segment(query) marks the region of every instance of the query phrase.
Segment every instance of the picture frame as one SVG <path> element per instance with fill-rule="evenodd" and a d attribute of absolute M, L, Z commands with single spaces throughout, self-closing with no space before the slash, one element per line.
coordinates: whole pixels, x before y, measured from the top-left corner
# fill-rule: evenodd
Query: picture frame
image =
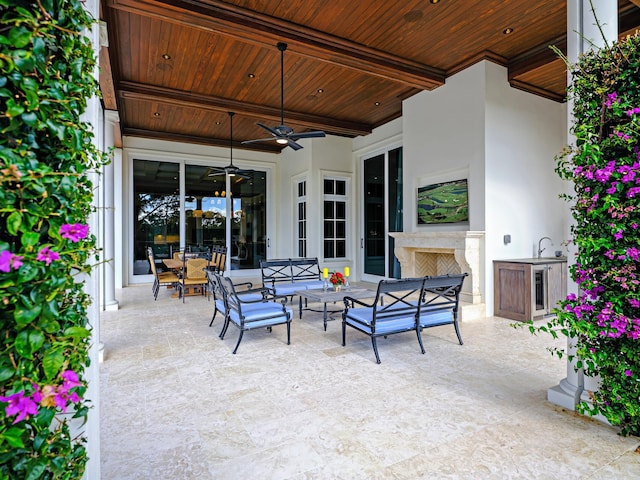
<path fill-rule="evenodd" d="M 469 219 L 468 190 L 468 181 L 465 177 L 461 179 L 434 183 L 418 187 L 416 194 L 417 225 L 447 224 L 458 223 L 468 223 Z"/>

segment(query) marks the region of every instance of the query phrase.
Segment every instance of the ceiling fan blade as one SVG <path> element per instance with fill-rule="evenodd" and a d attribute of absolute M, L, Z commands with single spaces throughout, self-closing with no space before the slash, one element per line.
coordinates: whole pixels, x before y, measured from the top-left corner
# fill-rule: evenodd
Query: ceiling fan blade
<path fill-rule="evenodd" d="M 287 138 L 287 145 L 292 148 L 292 149 L 297 151 L 298 150 L 302 149 L 303 147 L 290 138 Z"/>
<path fill-rule="evenodd" d="M 258 122 L 257 125 L 271 133 L 273 135 L 277 137 L 281 136 L 280 135 L 280 133 L 276 130 L 264 124 Z"/>
<path fill-rule="evenodd" d="M 275 137 L 269 137 L 271 138 L 266 138 L 256 139 L 243 141 L 240 143 L 245 144 L 257 143 L 259 142 L 272 141 L 276 139 Z"/>
<path fill-rule="evenodd" d="M 288 138 L 295 140 L 301 139 L 304 138 L 317 138 L 324 137 L 326 136 L 325 132 L 321 131 L 311 131 L 309 132 L 293 133 L 290 135 L 288 135 Z"/>
<path fill-rule="evenodd" d="M 206 175 L 210 177 L 217 176 L 221 176 L 226 174 L 226 172 L 224 168 L 218 167 L 211 167 L 210 170 L 210 172 Z"/>

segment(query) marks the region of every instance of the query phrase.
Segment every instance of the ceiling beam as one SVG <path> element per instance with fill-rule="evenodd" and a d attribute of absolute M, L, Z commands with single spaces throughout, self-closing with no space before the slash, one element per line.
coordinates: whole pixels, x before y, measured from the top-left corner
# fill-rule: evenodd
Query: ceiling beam
<path fill-rule="evenodd" d="M 636 7 L 640 8 L 640 0 L 630 0 L 631 4 L 632 2 Z"/>
<path fill-rule="evenodd" d="M 216 0 L 209 0 L 205 3 L 188 0 L 107 0 L 107 4 L 111 8 L 160 19 L 170 23 L 185 25 L 232 37 L 240 41 L 254 43 L 262 46 L 273 47 L 279 41 L 288 41 L 294 48 L 296 54 L 395 82 L 424 90 L 431 90 L 444 84 L 445 80 L 444 71 L 400 57 L 293 23 L 245 9 Z"/>
<path fill-rule="evenodd" d="M 559 58 L 558 54 L 550 47 L 552 46 L 556 48 L 565 55 L 567 51 L 567 38 L 566 34 L 550 40 L 515 57 L 508 63 L 508 79 L 510 81 L 528 72 L 553 62 Z"/>
<path fill-rule="evenodd" d="M 189 143 L 229 148 L 229 139 L 221 139 L 204 137 L 152 130 L 133 128 L 125 128 L 122 134 L 127 136 L 140 137 L 185 143 Z M 283 147 L 275 143 L 245 144 L 233 141 L 233 149 L 240 149 L 258 151 L 270 153 L 281 153 Z"/>
<path fill-rule="evenodd" d="M 119 83 L 119 95 L 125 99 L 133 99 L 174 105 L 182 107 L 189 107 L 219 112 L 225 112 L 233 111 L 239 114 L 280 122 L 281 118 L 281 109 L 253 104 L 225 98 L 205 95 L 162 87 L 125 81 Z M 285 118 L 290 122 L 313 129 L 321 129 L 332 134 L 352 137 L 371 133 L 373 126 L 366 124 L 285 110 Z"/>
<path fill-rule="evenodd" d="M 545 98 L 561 103 L 565 101 L 566 97 L 558 94 L 532 85 L 515 79 L 511 79 L 509 83 L 511 87 Z"/>

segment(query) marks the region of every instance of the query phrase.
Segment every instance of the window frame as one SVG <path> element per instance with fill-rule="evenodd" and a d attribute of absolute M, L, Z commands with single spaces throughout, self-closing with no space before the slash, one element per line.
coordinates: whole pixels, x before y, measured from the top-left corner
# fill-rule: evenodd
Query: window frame
<path fill-rule="evenodd" d="M 327 174 L 322 174 L 321 183 L 322 212 L 320 221 L 321 235 L 322 241 L 320 247 L 323 259 L 327 261 L 347 261 L 350 257 L 350 249 L 349 249 L 351 233 L 350 222 L 350 195 L 351 177 L 338 174 Z M 344 218 L 339 218 L 336 212 L 340 203 L 343 207 L 344 211 Z M 326 193 L 325 186 L 328 181 L 333 183 L 333 192 Z M 329 202 L 332 206 L 332 217 L 327 217 L 327 212 L 326 207 Z M 340 183 L 344 184 L 344 193 L 337 193 L 337 187 Z M 327 252 L 327 242 L 332 242 L 332 247 L 331 252 Z M 327 222 L 331 222 L 332 227 L 328 233 Z M 340 228 L 341 224 L 344 233 Z M 343 232 L 345 236 L 340 236 Z M 340 252 L 344 255 L 339 256 Z"/>

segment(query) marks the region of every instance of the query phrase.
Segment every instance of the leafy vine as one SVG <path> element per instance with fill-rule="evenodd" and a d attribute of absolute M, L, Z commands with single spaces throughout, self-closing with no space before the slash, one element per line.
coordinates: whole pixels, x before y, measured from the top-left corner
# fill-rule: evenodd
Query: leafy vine
<path fill-rule="evenodd" d="M 634 35 L 600 50 L 593 50 L 581 56 L 571 68 L 572 80 L 569 92 L 574 101 L 574 124 L 572 131 L 576 139 L 575 147 L 569 147 L 559 156 L 556 171 L 560 177 L 573 183 L 574 194 L 564 196 L 570 203 L 574 223 L 571 228 L 572 241 L 577 248 L 576 261 L 570 268 L 571 277 L 579 286 L 579 295 L 571 294 L 554 310 L 555 316 L 543 326 L 528 326 L 532 333 L 545 332 L 557 337 L 559 333 L 572 339 L 576 346 L 576 368 L 583 368 L 586 374 L 601 379 L 597 391 L 589 392 L 591 402 L 582 402 L 578 407 L 582 413 L 601 414 L 613 425 L 620 426 L 622 435 L 640 435 L 640 230 L 640 68 L 640 36 Z M 554 350 L 560 358 L 567 353 L 563 350 Z"/>
<path fill-rule="evenodd" d="M 96 62 L 92 44 L 84 33 L 95 22 L 78 0 L 0 0 L 0 423 L 0 478 L 49 479 L 80 479 L 85 469 L 87 460 L 84 436 L 72 436 L 69 420 L 86 421 L 90 406 L 83 397 L 86 391 L 85 369 L 89 366 L 90 331 L 87 310 L 92 300 L 84 290 L 83 278 L 92 271 L 88 261 L 96 252 L 95 238 L 88 229 L 88 218 L 92 211 L 93 186 L 88 176 L 106 161 L 106 156 L 94 146 L 91 126 L 79 118 L 87 106 L 87 100 L 100 92 L 94 74 Z"/>

